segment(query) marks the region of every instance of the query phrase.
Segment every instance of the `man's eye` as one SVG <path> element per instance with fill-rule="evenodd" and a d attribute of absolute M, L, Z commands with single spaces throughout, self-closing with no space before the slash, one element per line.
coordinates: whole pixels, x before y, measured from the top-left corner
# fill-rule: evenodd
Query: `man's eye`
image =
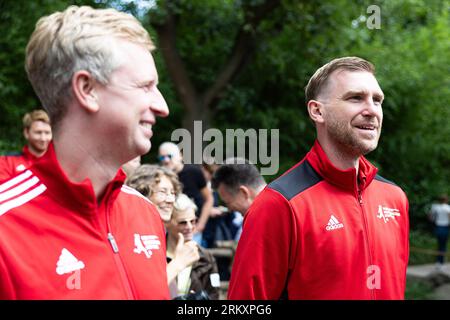
<path fill-rule="evenodd" d="M 352 96 L 348 99 L 351 100 L 359 101 L 363 99 L 362 98 L 361 96 Z"/>
<path fill-rule="evenodd" d="M 143 92 L 148 92 L 152 90 L 153 84 L 153 82 L 148 83 L 144 84 L 143 84 L 139 87 L 141 88 L 145 91 Z"/>
<path fill-rule="evenodd" d="M 373 103 L 380 105 L 382 104 L 382 99 L 378 99 L 376 98 L 372 100 L 375 102 Z"/>

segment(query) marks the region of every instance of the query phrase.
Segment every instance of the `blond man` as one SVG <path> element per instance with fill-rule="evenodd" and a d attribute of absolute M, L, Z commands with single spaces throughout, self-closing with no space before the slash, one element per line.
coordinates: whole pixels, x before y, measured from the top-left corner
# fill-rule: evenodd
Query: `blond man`
<path fill-rule="evenodd" d="M 38 159 L 46 152 L 52 137 L 52 133 L 50 124 L 50 120 L 46 112 L 39 109 L 25 114 L 23 118 L 23 134 L 27 142 L 27 143 L 23 148 L 21 153 L 17 154 L 11 154 L 0 157 L 0 181 L 3 181 L 22 171 Z"/>
<path fill-rule="evenodd" d="M 54 139 L 44 156 L 27 170 L 0 186 L 0 275 L 0 299 L 169 299 L 166 269 L 164 231 L 157 209 L 147 199 L 133 189 L 123 185 L 126 176 L 120 168 L 126 162 L 149 151 L 156 117 L 168 116 L 168 107 L 157 87 L 158 75 L 151 52 L 155 48 L 148 33 L 133 16 L 114 10 L 72 6 L 39 20 L 27 46 L 26 55 L 26 70 L 32 86 L 51 119 Z"/>

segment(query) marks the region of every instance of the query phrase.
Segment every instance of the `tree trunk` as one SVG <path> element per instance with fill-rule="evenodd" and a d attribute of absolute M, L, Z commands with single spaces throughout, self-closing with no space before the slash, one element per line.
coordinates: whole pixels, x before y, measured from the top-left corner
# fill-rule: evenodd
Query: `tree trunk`
<path fill-rule="evenodd" d="M 194 121 L 201 121 L 203 131 L 209 128 L 212 124 L 212 116 L 226 86 L 243 70 L 249 59 L 254 54 L 255 44 L 255 32 L 260 22 L 277 7 L 280 5 L 280 0 L 267 0 L 261 4 L 256 6 L 244 6 L 244 21 L 235 38 L 234 46 L 227 60 L 222 69 L 218 73 L 216 78 L 209 88 L 202 92 L 197 91 L 192 81 L 189 77 L 184 63 L 178 53 L 176 46 L 176 20 L 174 14 L 171 10 L 171 1 L 165 1 L 166 19 L 161 23 L 156 23 L 152 24 L 158 35 L 159 47 L 161 51 L 171 79 L 182 104 L 185 109 L 182 126 L 192 134 L 194 133 Z"/>

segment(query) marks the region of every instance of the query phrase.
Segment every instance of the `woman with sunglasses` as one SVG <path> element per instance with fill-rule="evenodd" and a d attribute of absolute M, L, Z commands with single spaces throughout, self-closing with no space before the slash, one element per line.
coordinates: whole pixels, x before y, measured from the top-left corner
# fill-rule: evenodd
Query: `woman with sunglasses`
<path fill-rule="evenodd" d="M 172 298 L 189 295 L 204 297 L 215 300 L 219 299 L 220 279 L 216 262 L 212 254 L 200 246 L 198 247 L 200 258 L 191 266 L 185 268 L 180 272 L 172 283 L 169 283 L 170 293 Z M 180 194 L 175 201 L 173 213 L 170 221 L 167 225 L 167 257 L 169 261 L 175 257 L 178 244 L 178 239 L 180 232 L 183 236 L 185 241 L 192 241 L 197 223 L 197 219 L 195 212 L 197 208 L 193 201 L 184 194 Z"/>

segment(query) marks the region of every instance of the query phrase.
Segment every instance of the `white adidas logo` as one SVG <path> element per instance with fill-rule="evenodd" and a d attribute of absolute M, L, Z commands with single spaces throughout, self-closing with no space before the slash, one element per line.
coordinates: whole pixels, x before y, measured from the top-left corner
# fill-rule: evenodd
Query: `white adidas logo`
<path fill-rule="evenodd" d="M 83 269 L 85 266 L 83 262 L 79 260 L 71 253 L 65 248 L 63 248 L 61 252 L 61 254 L 57 262 L 56 273 L 59 275 L 70 273 L 77 270 Z"/>
<path fill-rule="evenodd" d="M 20 163 L 17 167 L 16 165 L 15 171 L 16 169 L 16 172 L 20 172 L 26 169 L 25 165 L 21 164 Z"/>
<path fill-rule="evenodd" d="M 338 221 L 336 217 L 333 216 L 335 215 L 331 215 L 331 216 L 328 223 L 326 227 L 326 230 L 329 231 L 342 228 L 344 227 L 344 225 Z"/>

